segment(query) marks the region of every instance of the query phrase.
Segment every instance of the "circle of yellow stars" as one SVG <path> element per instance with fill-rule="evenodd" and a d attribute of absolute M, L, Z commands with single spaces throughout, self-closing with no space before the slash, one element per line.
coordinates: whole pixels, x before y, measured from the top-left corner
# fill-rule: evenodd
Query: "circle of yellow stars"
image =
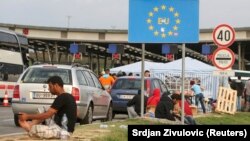
<path fill-rule="evenodd" d="M 163 4 L 164 5 L 162 5 L 158 7 L 157 6 L 153 8 L 153 10 L 148 13 L 148 17 L 146 21 L 149 26 L 148 27 L 149 30 L 153 32 L 154 36 L 159 36 L 163 38 L 166 38 L 168 36 L 178 36 L 178 34 L 177 32 L 179 28 L 178 26 L 181 22 L 180 18 L 178 17 L 180 16 L 179 12 L 175 10 L 173 6 L 171 6 L 167 7 L 167 6 Z M 174 26 L 171 27 L 170 30 L 167 31 L 163 28 L 159 29 L 161 30 L 155 28 L 153 24 L 154 24 L 152 19 L 158 12 L 162 12 L 161 11 L 165 12 L 169 12 L 172 13 L 175 19 L 174 18 L 175 23 Z M 156 24 L 158 24 L 157 22 L 156 20 Z"/>

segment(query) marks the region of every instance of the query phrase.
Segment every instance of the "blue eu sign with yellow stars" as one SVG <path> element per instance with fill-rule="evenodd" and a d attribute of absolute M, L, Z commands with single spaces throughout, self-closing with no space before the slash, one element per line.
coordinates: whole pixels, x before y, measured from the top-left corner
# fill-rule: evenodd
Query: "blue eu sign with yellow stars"
<path fill-rule="evenodd" d="M 199 0 L 129 0 L 129 25 L 128 38 L 129 42 L 136 43 L 195 43 L 199 42 Z"/>

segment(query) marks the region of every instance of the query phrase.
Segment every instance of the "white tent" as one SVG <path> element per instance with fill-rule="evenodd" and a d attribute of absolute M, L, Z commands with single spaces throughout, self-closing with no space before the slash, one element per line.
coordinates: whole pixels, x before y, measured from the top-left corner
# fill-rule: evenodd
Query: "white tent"
<path fill-rule="evenodd" d="M 216 70 L 216 68 L 210 65 L 204 63 L 196 59 L 191 58 L 189 57 L 185 57 L 185 71 L 192 72 L 211 72 L 215 70 Z M 179 59 L 168 63 L 166 63 L 163 65 L 161 65 L 157 67 L 153 67 L 153 70 L 156 71 L 168 70 L 177 71 L 181 71 L 182 69 L 182 59 Z"/>
<path fill-rule="evenodd" d="M 187 82 L 187 84 L 190 79 L 200 79 L 202 84 L 206 89 L 204 93 L 206 97 L 211 97 L 215 98 L 217 93 L 217 89 L 219 84 L 219 77 L 216 77 L 212 75 L 213 71 L 217 69 L 215 67 L 202 62 L 196 59 L 191 58 L 186 56 L 185 61 L 185 77 Z M 169 77 L 171 79 L 170 82 L 175 83 L 176 88 L 173 88 L 169 86 L 169 88 L 173 90 L 175 89 L 179 89 L 180 85 L 182 66 L 182 59 L 180 59 L 167 63 L 157 63 L 146 61 L 145 62 L 145 70 L 149 70 L 151 72 L 151 76 L 159 78 L 164 82 L 168 81 Z M 127 73 L 132 72 L 135 74 L 140 74 L 141 72 L 141 61 L 135 63 L 122 66 L 111 69 L 110 68 L 111 73 L 116 73 L 120 71 L 123 71 Z M 190 84 L 186 85 L 185 89 L 190 89 L 189 85 Z"/>
<path fill-rule="evenodd" d="M 182 59 L 180 59 L 167 63 L 157 63 L 153 62 L 145 61 L 145 70 L 155 71 L 159 72 L 168 70 L 168 71 L 172 70 L 173 71 L 181 71 L 182 69 Z M 186 57 L 185 60 L 185 70 L 191 72 L 189 71 L 196 72 L 211 72 L 215 70 L 216 70 L 216 68 L 210 65 L 204 63 L 198 60 L 190 58 L 191 57 Z M 131 72 L 136 73 L 140 73 L 141 71 L 141 62 L 142 61 L 138 62 L 122 66 L 110 69 L 111 73 L 116 73 L 120 71 L 123 71 L 127 73 Z"/>
<path fill-rule="evenodd" d="M 113 73 L 118 73 L 116 72 L 122 71 L 127 73 L 131 72 L 135 74 L 135 73 L 140 74 L 141 72 L 141 61 L 134 63 L 118 67 L 110 69 L 110 72 Z M 154 68 L 157 68 L 163 65 L 163 63 L 158 63 L 146 61 L 144 61 L 145 69 L 146 70 L 150 70 Z"/>

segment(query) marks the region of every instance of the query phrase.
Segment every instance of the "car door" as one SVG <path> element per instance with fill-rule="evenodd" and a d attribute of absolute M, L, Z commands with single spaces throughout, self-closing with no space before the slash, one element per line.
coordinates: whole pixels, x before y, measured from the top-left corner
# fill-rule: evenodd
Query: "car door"
<path fill-rule="evenodd" d="M 87 71 L 83 71 L 83 72 L 87 79 L 89 86 L 90 86 L 88 91 L 87 92 L 87 93 L 91 98 L 92 99 L 94 108 L 93 109 L 93 115 L 96 119 L 96 116 L 100 116 L 101 115 L 100 113 L 101 109 L 100 100 L 101 91 L 98 91 L 98 90 L 95 85 L 95 83 L 89 71 L 85 70 Z"/>
<path fill-rule="evenodd" d="M 88 84 L 87 79 L 84 74 L 82 70 L 77 70 L 76 73 L 77 78 L 79 86 L 80 96 L 80 101 L 81 105 L 88 105 L 90 101 L 91 97 L 92 96 L 89 96 L 88 92 L 91 91 L 91 87 Z"/>
<path fill-rule="evenodd" d="M 100 82 L 96 76 L 96 75 L 91 72 L 90 73 L 91 75 L 95 84 L 96 88 L 95 92 L 99 95 L 95 98 L 97 98 L 98 110 L 100 109 L 100 111 L 96 111 L 101 114 L 99 115 L 105 116 L 106 116 L 106 115 L 108 111 L 110 99 L 110 94 L 105 90 L 103 88 Z"/>

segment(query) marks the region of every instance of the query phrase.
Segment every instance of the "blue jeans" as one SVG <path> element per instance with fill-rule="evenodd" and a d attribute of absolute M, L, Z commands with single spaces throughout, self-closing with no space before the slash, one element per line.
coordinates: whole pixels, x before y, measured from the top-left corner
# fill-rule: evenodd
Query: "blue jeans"
<path fill-rule="evenodd" d="M 237 111 L 241 111 L 241 102 L 242 96 L 237 96 Z"/>
<path fill-rule="evenodd" d="M 196 94 L 195 97 L 195 104 L 198 108 L 198 101 L 199 101 L 203 110 L 203 113 L 206 113 L 206 111 L 204 103 L 204 97 L 202 93 L 198 94 Z"/>
<path fill-rule="evenodd" d="M 246 109 L 249 113 L 250 111 L 250 95 L 246 95 Z"/>

